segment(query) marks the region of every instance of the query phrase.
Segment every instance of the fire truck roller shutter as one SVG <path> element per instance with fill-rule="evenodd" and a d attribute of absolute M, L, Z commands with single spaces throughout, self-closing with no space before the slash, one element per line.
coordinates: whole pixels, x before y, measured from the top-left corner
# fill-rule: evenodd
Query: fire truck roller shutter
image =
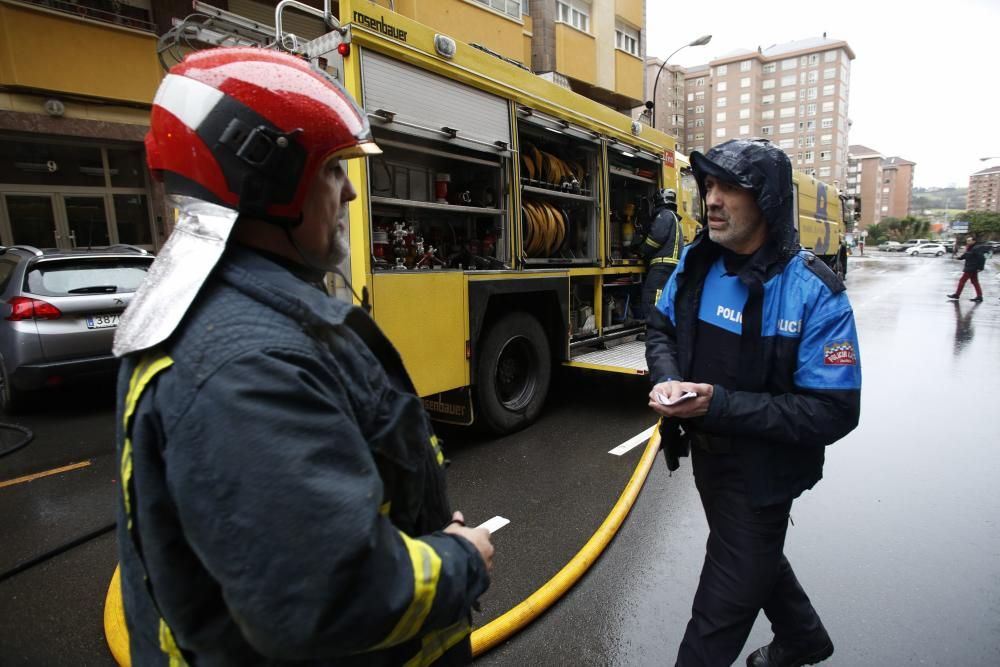
<path fill-rule="evenodd" d="M 392 59 L 370 50 L 365 50 L 362 59 L 364 90 L 364 107 L 369 114 L 384 110 L 394 114 L 394 122 L 384 122 L 371 117 L 373 128 L 381 127 L 440 141 L 446 137 L 438 130 L 444 126 L 457 131 L 457 137 L 448 141 L 476 150 L 497 152 L 496 141 L 511 146 L 508 101 L 469 86 Z"/>

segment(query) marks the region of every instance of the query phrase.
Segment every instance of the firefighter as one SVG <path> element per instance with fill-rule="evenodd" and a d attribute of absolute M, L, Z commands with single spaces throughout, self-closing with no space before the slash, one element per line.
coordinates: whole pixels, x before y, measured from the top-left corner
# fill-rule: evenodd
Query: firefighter
<path fill-rule="evenodd" d="M 322 280 L 346 258 L 345 209 L 356 196 L 343 161 L 377 153 L 365 114 L 335 79 L 294 56 L 261 49 L 227 48 L 193 53 L 168 73 L 155 96 L 146 143 L 149 166 L 181 212 L 177 224 L 123 318 L 113 349 L 123 360 L 119 381 L 117 446 L 122 468 L 118 531 L 124 607 L 134 665 L 326 665 L 469 664 L 470 610 L 488 585 L 493 550 L 486 530 L 466 528 L 460 513 L 452 513 L 445 490 L 443 453 L 398 354 L 364 310 L 329 297 Z"/>
<path fill-rule="evenodd" d="M 655 305 L 663 289 L 678 263 L 683 240 L 677 213 L 676 192 L 672 189 L 661 189 L 654 195 L 651 219 L 647 232 L 639 245 L 639 250 L 648 268 L 643 286 L 642 299 L 642 309 L 647 318 L 656 313 Z"/>

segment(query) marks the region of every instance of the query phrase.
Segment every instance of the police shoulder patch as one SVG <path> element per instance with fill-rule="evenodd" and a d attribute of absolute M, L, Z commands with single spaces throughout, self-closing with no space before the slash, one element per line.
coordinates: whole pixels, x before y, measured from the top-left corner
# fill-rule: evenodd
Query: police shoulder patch
<path fill-rule="evenodd" d="M 857 366 L 857 357 L 854 344 L 848 340 L 842 340 L 840 341 L 835 341 L 824 344 L 824 364 L 838 366 L 840 365 Z"/>

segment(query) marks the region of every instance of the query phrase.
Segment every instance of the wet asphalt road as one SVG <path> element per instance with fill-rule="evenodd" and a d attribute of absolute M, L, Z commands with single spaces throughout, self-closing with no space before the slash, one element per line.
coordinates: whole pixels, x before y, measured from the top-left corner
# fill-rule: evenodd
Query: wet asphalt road
<path fill-rule="evenodd" d="M 1000 422 L 996 409 L 1000 372 L 1000 261 L 981 274 L 987 302 L 972 305 L 969 285 L 961 303 L 947 302 L 961 264 L 947 259 L 876 255 L 854 260 L 848 282 L 859 325 L 864 381 L 861 427 L 828 451 L 825 479 L 795 504 L 786 552 L 837 645 L 829 665 L 1000 665 L 1000 498 L 995 482 L 1000 472 Z M 493 586 L 483 599 L 479 625 L 498 616 L 543 584 L 585 543 L 617 499 L 641 453 L 641 446 L 618 458 L 606 452 L 652 424 L 642 379 L 566 370 L 558 374 L 544 418 L 528 431 L 498 440 L 479 439 L 461 430 L 444 430 L 453 502 L 473 524 L 499 514 L 512 521 L 495 535 L 497 555 Z M 607 551 L 569 594 L 526 630 L 479 659 L 482 665 L 672 665 L 689 612 L 707 532 L 687 461 L 670 477 L 659 456 L 636 506 Z M 17 421 L 36 431 L 34 443 L 0 461 L 0 482 L 75 462 L 89 465 L 41 479 L 0 488 L 0 573 L 111 522 L 117 481 L 113 452 L 113 410 L 110 387 L 59 392 Z M 104 595 L 115 561 L 114 536 L 107 533 L 0 582 L 0 665 L 114 665 L 103 643 L 101 616 Z M 766 620 L 758 619 L 746 651 L 770 640 Z"/>

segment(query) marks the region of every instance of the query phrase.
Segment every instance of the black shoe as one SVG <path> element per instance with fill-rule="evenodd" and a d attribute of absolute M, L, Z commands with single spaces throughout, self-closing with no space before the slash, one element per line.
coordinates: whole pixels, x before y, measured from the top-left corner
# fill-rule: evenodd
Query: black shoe
<path fill-rule="evenodd" d="M 746 660 L 747 667 L 799 667 L 816 664 L 830 657 L 835 651 L 831 640 L 827 638 L 825 642 L 811 648 L 783 644 L 776 640 L 766 646 L 759 648 L 748 656 Z"/>
<path fill-rule="evenodd" d="M 976 297 L 969 300 L 975 302 L 981 302 L 983 301 L 983 297 L 979 296 Z"/>
<path fill-rule="evenodd" d="M 959 299 L 959 295 L 957 294 L 951 294 L 947 295 L 948 300 L 949 299 L 955 300 Z"/>

